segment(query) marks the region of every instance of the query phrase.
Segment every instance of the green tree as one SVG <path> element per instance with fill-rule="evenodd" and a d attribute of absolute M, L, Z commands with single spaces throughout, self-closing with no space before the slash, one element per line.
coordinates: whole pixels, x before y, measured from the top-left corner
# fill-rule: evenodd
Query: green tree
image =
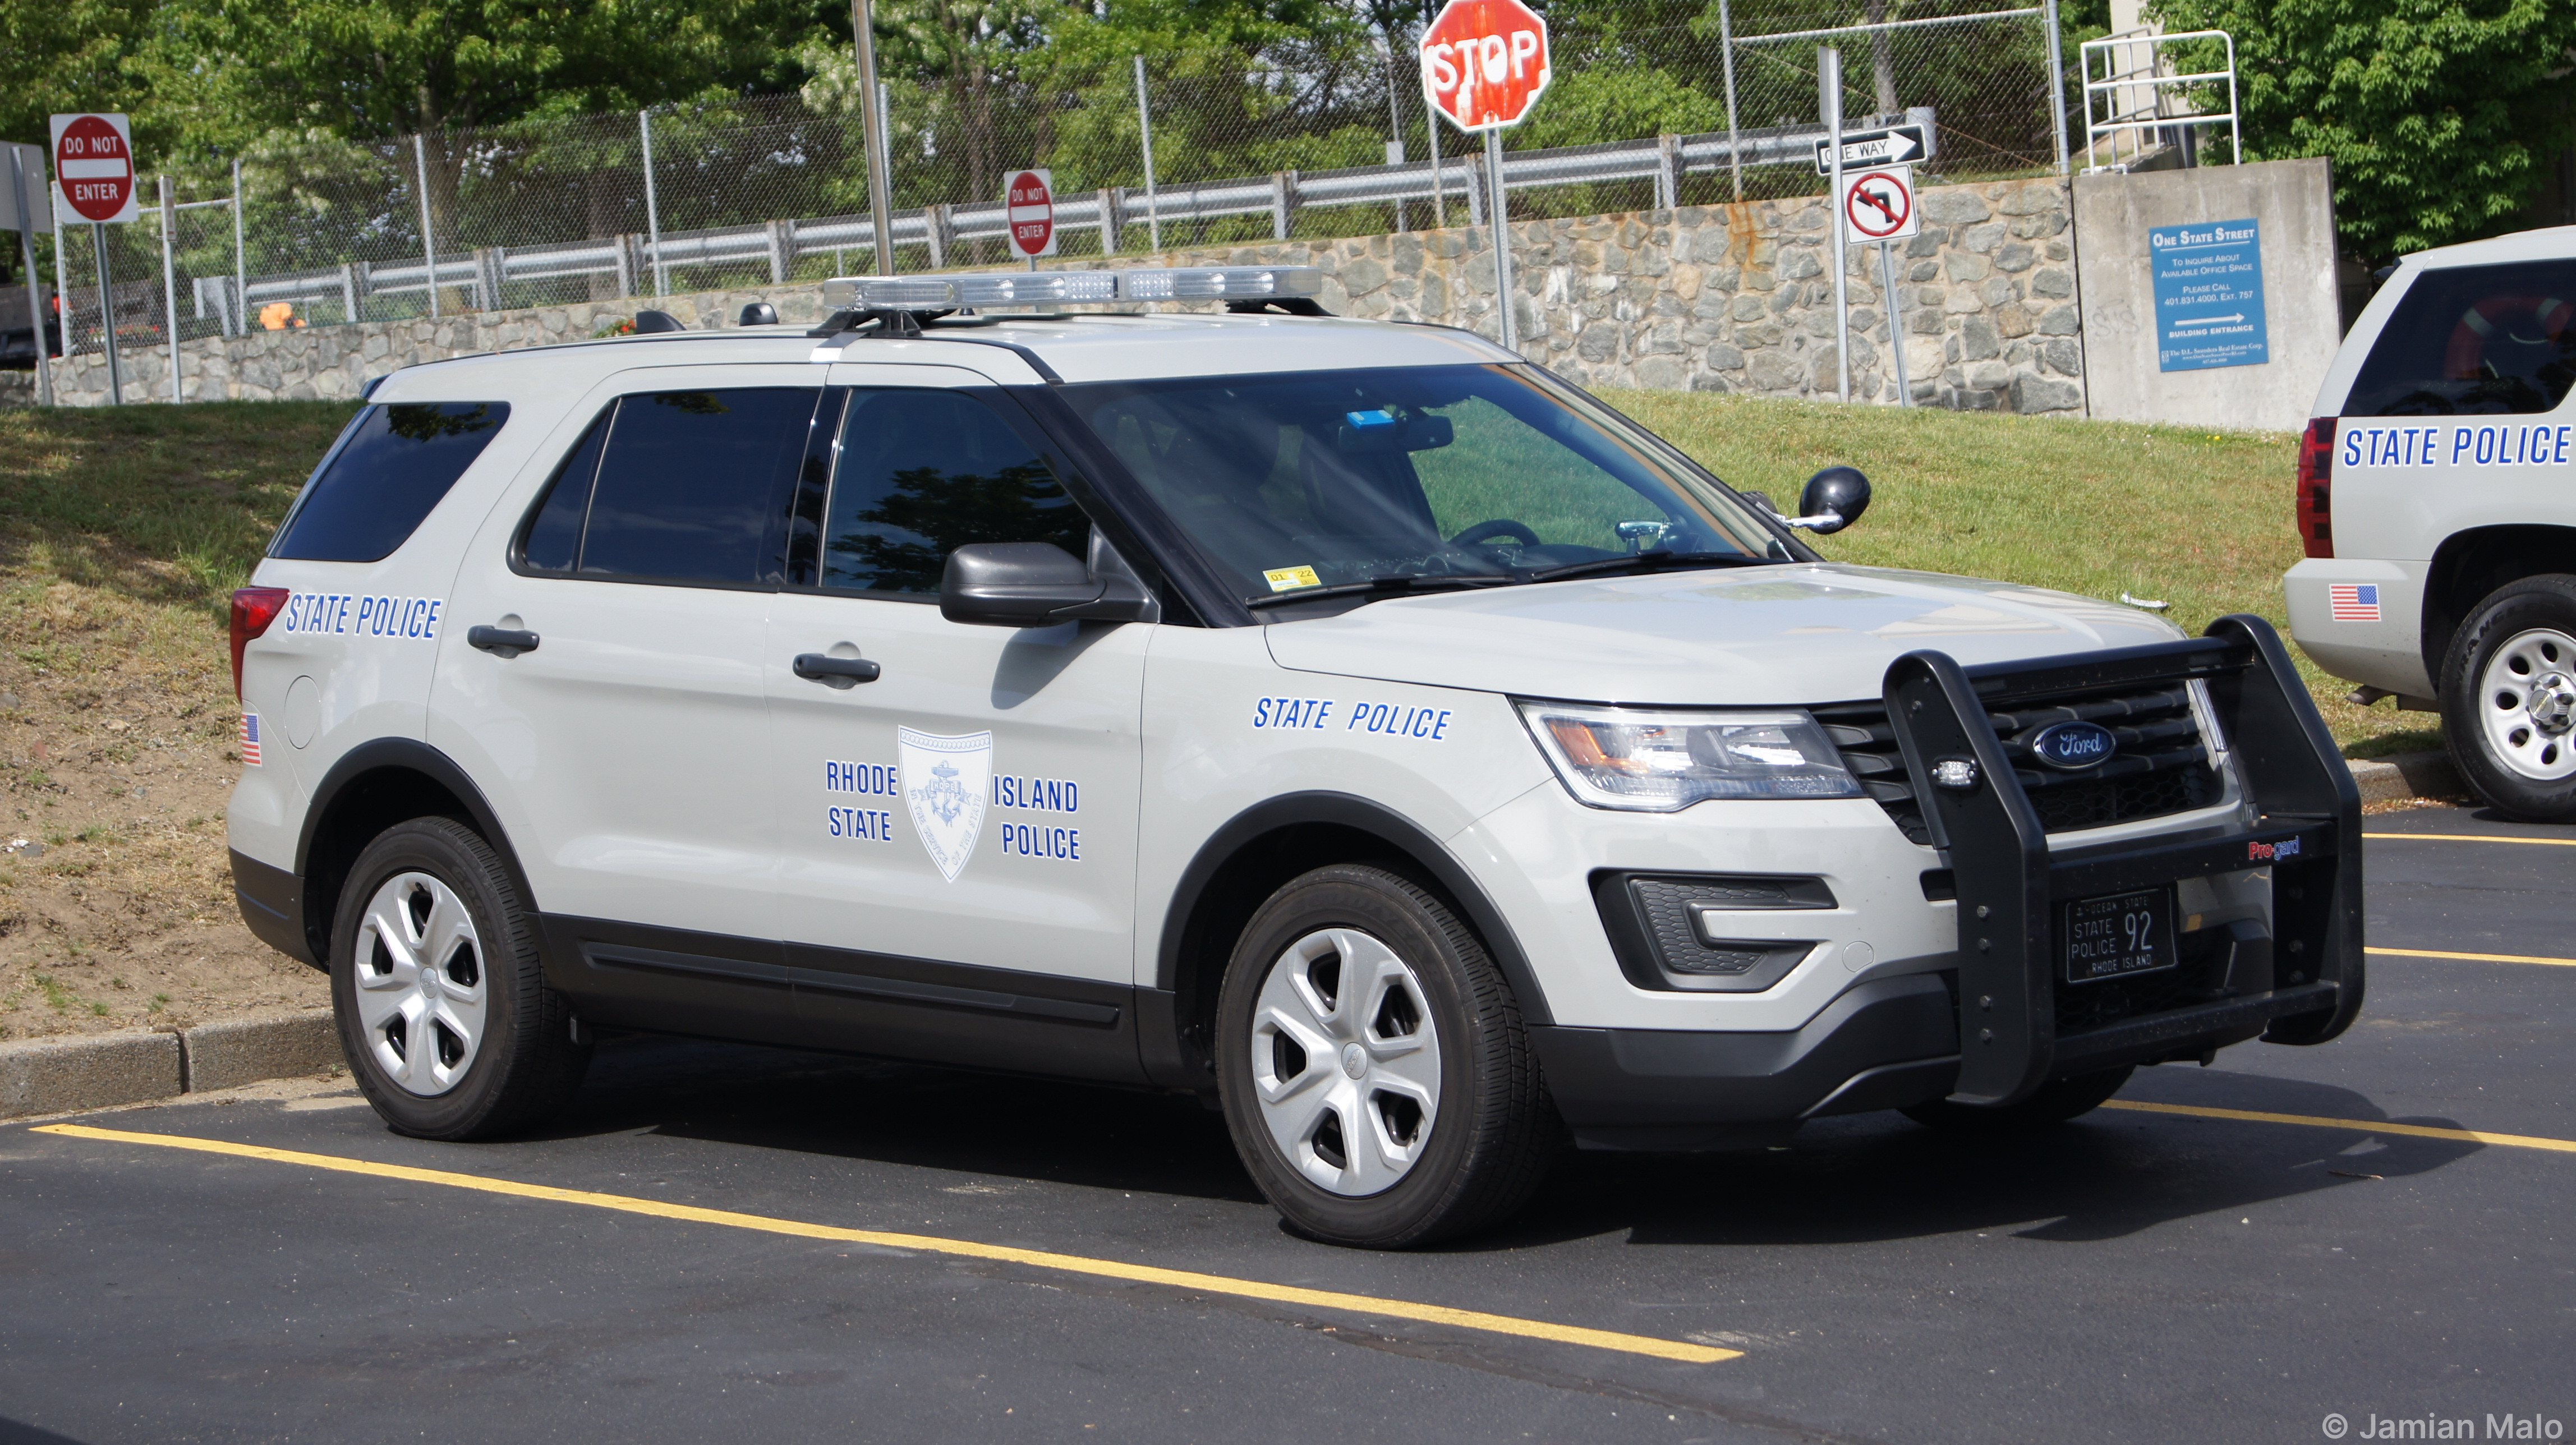
<path fill-rule="evenodd" d="M 2566 73 L 2576 62 L 2576 5 L 2564 0 L 2162 0 L 2167 29 L 2226 29 L 2236 45 L 2247 160 L 2323 156 L 2332 162 L 2338 230 L 2346 251 L 2373 265 L 2413 251 L 2515 229 L 2543 179 L 2543 167 L 2576 136 L 2576 109 L 2569 106 Z"/>
<path fill-rule="evenodd" d="M 134 63 L 154 8 L 150 0 L 0 0 L 0 139 L 43 145 L 49 140 L 48 116 L 68 111 L 146 111 L 138 117 L 138 148 L 155 143 L 146 82 Z"/>

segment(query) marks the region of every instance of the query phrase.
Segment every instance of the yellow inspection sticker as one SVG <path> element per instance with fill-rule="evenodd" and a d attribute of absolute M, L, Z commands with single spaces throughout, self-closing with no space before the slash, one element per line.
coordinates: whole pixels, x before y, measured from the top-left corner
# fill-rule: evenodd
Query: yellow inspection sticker
<path fill-rule="evenodd" d="M 1311 565 L 1269 570 L 1263 574 L 1275 593 L 1294 589 L 1321 586 L 1320 579 Z"/>

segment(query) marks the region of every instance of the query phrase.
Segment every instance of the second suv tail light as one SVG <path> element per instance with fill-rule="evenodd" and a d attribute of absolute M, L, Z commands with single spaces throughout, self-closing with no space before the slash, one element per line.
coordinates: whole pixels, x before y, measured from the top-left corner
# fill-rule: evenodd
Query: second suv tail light
<path fill-rule="evenodd" d="M 2298 530 L 2308 558 L 2332 558 L 2334 554 L 2330 500 L 2333 456 L 2337 417 L 2313 418 L 2299 442 L 2296 511 Z"/>
<path fill-rule="evenodd" d="M 234 591 L 230 611 L 230 654 L 237 698 L 241 697 L 244 650 L 248 642 L 263 635 L 286 605 L 290 595 L 290 589 L 269 587 L 246 587 Z"/>

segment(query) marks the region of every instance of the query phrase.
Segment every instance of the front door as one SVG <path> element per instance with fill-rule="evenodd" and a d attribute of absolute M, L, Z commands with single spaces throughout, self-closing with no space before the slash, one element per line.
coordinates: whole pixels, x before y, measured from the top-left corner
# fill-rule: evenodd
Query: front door
<path fill-rule="evenodd" d="M 788 588 L 775 597 L 762 664 L 774 738 L 770 785 L 778 807 L 778 920 L 808 1037 L 853 1049 L 1095 1077 L 1133 1077 L 1134 870 L 1143 660 L 1151 625 L 1084 623 L 1024 630 L 952 624 L 939 615 L 937 589 L 948 551 L 969 541 L 1048 541 L 1081 556 L 1093 546 L 1091 524 L 1060 483 L 1025 415 L 977 375 L 944 367 L 840 366 L 823 411 L 840 415 L 828 485 L 808 488 L 792 526 Z M 800 656 L 874 664 L 872 681 L 809 664 L 800 675 Z"/>

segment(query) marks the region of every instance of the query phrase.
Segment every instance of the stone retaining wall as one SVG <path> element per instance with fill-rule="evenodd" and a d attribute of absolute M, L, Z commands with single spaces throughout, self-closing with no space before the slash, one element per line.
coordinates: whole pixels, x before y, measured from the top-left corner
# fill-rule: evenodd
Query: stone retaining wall
<path fill-rule="evenodd" d="M 1831 399 L 1836 391 L 1827 206 L 1817 198 L 1514 223 L 1514 299 L 1522 352 L 1584 384 Z M 2067 186 L 2052 178 L 1926 189 L 1919 197 L 1925 226 L 1898 256 L 1896 296 L 1911 390 L 1918 404 L 2031 413 L 2080 411 L 2086 404 Z M 202 339 L 181 345 L 181 387 L 189 399 L 354 397 L 369 377 L 423 361 L 586 338 L 649 303 L 631 300 Z M 1466 228 L 1114 258 L 1117 265 L 1316 264 L 1328 273 L 1321 303 L 1334 314 L 1437 322 L 1495 333 L 1495 261 L 1481 228 Z M 1848 252 L 1853 400 L 1895 402 L 1890 329 L 1874 247 Z M 810 284 L 668 297 L 653 303 L 695 326 L 730 326 L 745 302 L 771 300 L 786 323 L 812 325 L 823 314 L 817 286 Z M 56 379 L 66 404 L 103 404 L 107 394 L 104 358 L 85 354 L 58 365 Z M 166 349 L 125 356 L 128 401 L 167 399 Z"/>

